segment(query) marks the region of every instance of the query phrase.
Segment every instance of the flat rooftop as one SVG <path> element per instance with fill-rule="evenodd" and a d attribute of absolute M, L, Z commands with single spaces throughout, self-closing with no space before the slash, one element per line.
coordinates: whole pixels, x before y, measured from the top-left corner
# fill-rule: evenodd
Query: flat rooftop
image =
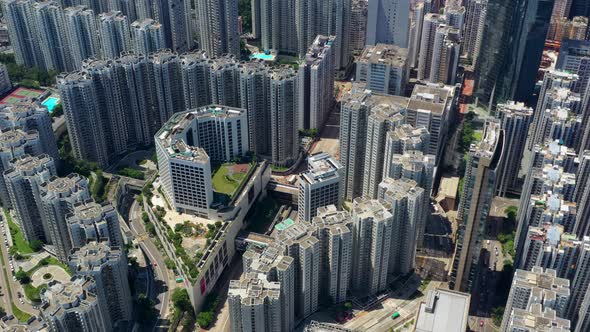
<path fill-rule="evenodd" d="M 396 67 L 404 67 L 407 63 L 408 49 L 393 45 L 382 44 L 378 44 L 373 46 L 366 46 L 361 56 L 357 61 L 360 62 L 375 64 L 382 64 L 391 66 Z"/>
<path fill-rule="evenodd" d="M 467 331 L 468 316 L 470 300 L 470 294 L 440 289 L 436 289 L 430 291 L 427 295 L 426 302 L 421 303 L 416 321 L 415 332 L 462 332 Z"/>

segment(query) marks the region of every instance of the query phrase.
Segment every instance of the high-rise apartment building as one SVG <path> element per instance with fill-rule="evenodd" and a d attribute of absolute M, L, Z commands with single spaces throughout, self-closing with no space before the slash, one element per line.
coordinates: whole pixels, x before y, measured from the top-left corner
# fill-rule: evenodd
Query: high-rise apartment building
<path fill-rule="evenodd" d="M 181 64 L 179 56 L 169 50 L 161 50 L 153 54 L 148 57 L 153 67 L 153 85 L 155 88 L 155 93 L 157 100 L 157 105 L 159 120 L 158 124 L 161 126 L 175 113 L 185 111 L 186 107 L 184 104 L 184 100 L 182 83 Z"/>
<path fill-rule="evenodd" d="M 411 12 L 412 16 L 411 17 L 410 32 L 408 45 L 408 51 L 409 63 L 412 68 L 417 67 L 420 50 L 423 26 L 425 13 L 425 3 L 414 3 Z"/>
<path fill-rule="evenodd" d="M 395 155 L 401 155 L 413 151 L 420 151 L 422 152 L 427 151 L 430 141 L 430 135 L 427 129 L 423 127 L 416 129 L 412 126 L 408 124 L 402 124 L 401 126 L 397 126 L 394 130 L 388 132 L 386 139 L 385 155 L 384 172 L 384 176 L 390 176 L 391 161 Z"/>
<path fill-rule="evenodd" d="M 92 277 L 96 284 L 96 292 L 99 304 L 102 309 L 103 317 L 109 329 L 114 329 L 118 323 L 132 319 L 132 301 L 127 274 L 127 260 L 125 252 L 117 247 L 98 242 L 91 242 L 77 250 L 71 253 L 68 264 L 71 270 L 75 271 L 76 275 L 87 277 Z"/>
<path fill-rule="evenodd" d="M 307 158 L 308 170 L 300 175 L 298 181 L 299 192 L 298 205 L 298 213 L 300 221 L 311 221 L 317 214 L 318 208 L 333 205 L 340 207 L 342 203 L 342 199 L 341 184 L 342 180 L 341 173 L 342 165 L 327 153 L 318 153 Z"/>
<path fill-rule="evenodd" d="M 352 271 L 352 230 L 351 217 L 349 213 L 345 211 L 337 211 L 335 204 L 318 208 L 317 214 L 312 220 L 312 226 L 317 228 L 317 236 L 321 244 L 322 252 L 320 255 L 320 301 L 325 300 L 329 303 L 340 303 L 345 301 L 349 290 L 350 278 Z"/>
<path fill-rule="evenodd" d="M 482 140 L 476 145 L 472 145 L 469 151 L 465 175 L 465 181 L 458 211 L 459 229 L 457 242 L 453 259 L 453 264 L 450 273 L 450 289 L 470 292 L 474 282 L 473 278 L 478 275 L 477 271 L 485 226 L 494 193 L 498 167 L 504 150 L 504 133 L 498 122 L 486 122 Z"/>
<path fill-rule="evenodd" d="M 71 174 L 66 177 L 55 177 L 44 183 L 40 187 L 40 205 L 42 208 L 41 213 L 49 231 L 48 236 L 55 249 L 58 259 L 65 263 L 72 247 L 72 242 L 70 230 L 66 217 L 73 212 L 75 205 L 91 198 L 87 179 L 77 174 Z"/>
<path fill-rule="evenodd" d="M 71 243 L 71 248 L 76 249 L 82 248 L 83 246 L 92 241 L 103 242 L 111 247 L 121 247 L 124 245 L 121 233 L 118 213 L 112 205 L 108 203 L 99 204 L 88 199 L 83 201 L 78 201 L 68 212 L 66 221 Z"/>
<path fill-rule="evenodd" d="M 37 131 L 43 153 L 48 154 L 57 163 L 59 159 L 59 155 L 55 136 L 53 131 L 51 118 L 47 111 L 47 109 L 38 103 L 34 102 L 21 102 L 9 105 L 0 105 L 0 127 L 5 128 L 19 128 L 26 132 L 33 131 Z"/>
<path fill-rule="evenodd" d="M 41 49 L 38 45 L 37 29 L 32 8 L 33 0 L 7 0 L 2 2 L 2 11 L 9 28 L 10 43 L 14 50 L 16 62 L 21 65 L 29 67 L 37 67 L 42 69 L 46 69 Z"/>
<path fill-rule="evenodd" d="M 576 74 L 579 78 L 574 83 L 572 87 L 572 91 L 581 94 L 585 94 L 589 85 L 590 77 L 590 41 L 580 40 L 572 40 L 566 39 L 561 42 L 561 45 L 555 68 L 560 71 Z"/>
<path fill-rule="evenodd" d="M 355 81 L 359 82 L 365 82 L 367 88 L 375 93 L 383 94 L 404 95 L 409 75 L 409 65 L 408 50 L 394 45 L 379 44 L 372 46 L 367 46 L 363 51 L 362 56 L 355 61 L 356 69 Z"/>
<path fill-rule="evenodd" d="M 130 22 L 127 17 L 123 15 L 120 11 L 112 11 L 108 12 L 100 12 L 98 19 L 98 25 L 100 40 L 100 45 L 103 58 L 110 59 L 118 58 L 122 52 L 132 50 L 130 27 Z"/>
<path fill-rule="evenodd" d="M 423 246 L 425 227 L 429 209 L 431 192 L 434 180 L 435 158 L 433 155 L 426 155 L 420 151 L 408 151 L 401 154 L 394 154 L 391 158 L 391 163 L 387 174 L 384 173 L 384 182 L 387 178 L 396 179 L 412 180 L 416 182 L 417 186 L 424 190 L 423 198 L 418 210 L 421 214 L 415 216 L 416 223 L 415 228 L 416 229 L 415 236 L 417 245 L 419 248 Z"/>
<path fill-rule="evenodd" d="M 575 268 L 575 272 L 571 281 L 571 294 L 566 316 L 577 329 L 584 325 L 588 326 L 588 301 L 589 299 L 587 295 L 590 284 L 590 238 L 585 237 L 577 261 Z"/>
<path fill-rule="evenodd" d="M 37 31 L 37 42 L 43 56 L 44 60 L 45 69 L 49 70 L 64 71 L 69 71 L 74 69 L 71 54 L 70 47 L 65 33 L 66 29 L 64 18 L 63 11 L 54 1 L 48 0 L 44 1 L 33 3 L 33 15 Z"/>
<path fill-rule="evenodd" d="M 69 7 L 64 9 L 64 18 L 65 32 L 70 49 L 72 65 L 74 69 L 79 69 L 82 65 L 82 61 L 89 58 L 101 56 L 100 42 L 98 32 L 97 19 L 93 11 L 84 6 L 79 6 Z"/>
<path fill-rule="evenodd" d="M 240 280 L 231 280 L 228 292 L 228 301 L 230 309 L 231 328 L 231 332 L 261 331 L 284 331 L 281 326 L 282 324 L 282 301 L 287 300 L 281 297 L 281 283 L 276 281 L 269 281 L 254 272 L 243 274 Z"/>
<path fill-rule="evenodd" d="M 270 107 L 269 96 L 269 71 L 267 67 L 259 62 L 247 62 L 240 65 L 240 106 L 246 110 L 248 118 L 249 140 L 250 145 L 249 150 L 257 155 L 267 157 L 271 155 Z"/>
<path fill-rule="evenodd" d="M 311 228 L 310 229 L 307 223 L 293 223 L 291 219 L 291 225 L 284 225 L 276 237 L 276 241 L 284 248 L 284 252 L 289 256 L 293 258 L 294 268 L 294 290 L 295 316 L 299 318 L 307 317 L 314 312 L 318 310 L 319 304 L 321 260 L 320 256 L 322 252 L 321 244 Z"/>
<path fill-rule="evenodd" d="M 26 154 L 31 155 L 37 155 L 43 153 L 38 132 L 34 131 L 25 132 L 20 129 L 14 129 L 6 128 L 0 132 L 0 173 L 4 175 L 4 172 L 12 167 L 11 162 L 16 158 Z M 3 176 L 0 179 L 0 197 L 3 207 L 11 209 L 12 205 L 7 187 Z"/>
<path fill-rule="evenodd" d="M 296 159 L 299 153 L 298 135 L 298 96 L 299 92 L 298 77 L 297 73 L 290 67 L 280 67 L 282 68 L 273 69 L 270 74 L 270 102 L 271 160 L 273 164 L 281 166 L 291 165 Z"/>
<path fill-rule="evenodd" d="M 505 309 L 501 329 L 501 331 L 515 331 L 515 325 L 519 324 L 518 316 L 522 316 L 522 311 L 528 311 L 532 314 L 540 308 L 534 309 L 536 305 L 541 305 L 543 309 L 550 309 L 555 311 L 553 314 L 560 318 L 564 316 L 570 297 L 570 283 L 568 279 L 558 278 L 555 270 L 548 269 L 546 270 L 540 267 L 533 267 L 532 271 L 516 270 Z"/>
<path fill-rule="evenodd" d="M 468 324 L 469 315 L 470 295 L 465 293 L 457 292 L 438 288 L 427 293 L 425 301 L 421 301 L 416 320 L 415 330 L 423 332 L 463 331 L 469 329 Z M 452 307 L 452 311 L 447 309 Z"/>
<path fill-rule="evenodd" d="M 239 77 L 240 73 L 238 69 L 239 61 L 231 53 L 226 55 L 220 56 L 210 63 L 210 90 L 212 103 L 222 105 L 233 107 L 238 107 L 240 102 L 239 89 Z"/>
<path fill-rule="evenodd" d="M 320 130 L 326 121 L 331 110 L 334 100 L 334 86 L 335 68 L 334 61 L 335 59 L 334 46 L 338 42 L 335 36 L 328 36 L 318 35 L 313 41 L 303 58 L 298 70 L 299 82 L 299 129 L 307 129 L 314 128 Z"/>
<path fill-rule="evenodd" d="M 434 59 L 439 55 L 435 53 L 434 45 L 438 30 L 446 27 L 446 16 L 432 13 L 428 13 L 424 15 L 420 41 L 419 53 L 417 53 L 418 59 L 418 79 L 422 80 L 430 78 L 432 64 Z"/>
<path fill-rule="evenodd" d="M 89 277 L 75 276 L 70 281 L 63 283 L 56 281 L 51 281 L 48 285 L 47 290 L 41 295 L 44 302 L 40 309 L 41 315 L 47 323 L 50 332 L 70 332 L 85 331 L 108 332 L 110 325 L 106 319 L 105 314 L 99 303 L 96 281 Z"/>
<path fill-rule="evenodd" d="M 73 73 L 61 74 L 57 79 L 57 85 L 60 92 L 61 100 L 63 107 L 74 157 L 77 158 L 95 162 L 101 166 L 106 166 L 109 162 L 107 140 L 104 129 L 102 114 L 104 109 L 100 108 L 100 101 L 93 81 L 90 75 L 80 72 L 71 72 Z"/>
<path fill-rule="evenodd" d="M 353 256 L 351 283 L 351 291 L 366 295 L 373 295 L 383 290 L 387 287 L 387 279 L 388 275 L 391 250 L 391 241 L 393 222 L 393 216 L 389 211 L 390 207 L 381 203 L 380 201 L 363 198 L 358 198 L 354 200 L 352 211 L 352 223 L 353 241 L 352 258 Z"/>
<path fill-rule="evenodd" d="M 200 37 L 200 48 L 206 51 L 209 56 L 218 56 L 227 53 L 239 56 L 240 48 L 240 43 L 237 24 L 238 20 L 238 7 L 237 0 L 205 0 L 197 2 L 197 22 L 199 23 Z"/>
<path fill-rule="evenodd" d="M 353 0 L 352 3 L 351 13 L 350 34 L 350 47 L 351 51 L 359 51 L 363 50 L 365 46 L 366 32 L 367 27 L 368 5 L 368 0 Z"/>
<path fill-rule="evenodd" d="M 165 43 L 163 26 L 158 22 L 152 19 L 145 19 L 141 21 L 136 21 L 131 24 L 131 29 L 133 37 L 134 49 L 135 53 L 144 55 L 148 55 L 153 52 L 165 48 Z"/>
<path fill-rule="evenodd" d="M 295 259 L 286 255 L 283 245 L 275 241 L 266 248 L 260 251 L 251 248 L 242 255 L 244 270 L 244 274 L 255 273 L 264 285 L 265 280 L 269 282 L 278 282 L 280 285 L 280 321 L 274 322 L 267 322 L 266 318 L 259 316 L 254 316 L 254 324 L 261 324 L 273 326 L 275 331 L 291 331 L 294 329 L 295 315 Z M 230 315 L 232 323 L 232 331 L 243 331 L 242 313 L 246 314 L 255 310 L 263 310 L 262 306 L 255 308 L 251 308 L 246 301 L 239 303 L 237 300 L 244 298 L 249 294 L 244 294 L 242 284 L 238 284 L 234 281 L 230 281 L 230 291 L 229 295 Z M 275 325 L 277 322 L 281 322 L 278 329 Z M 236 328 L 233 322 L 238 324 Z M 249 330 L 247 326 L 244 330 Z M 243 313 L 242 308 L 246 309 Z"/>
<path fill-rule="evenodd" d="M 349 93 L 344 96 L 341 107 L 340 130 L 340 161 L 343 167 L 343 185 L 344 199 L 350 201 L 363 194 L 363 184 L 365 175 L 365 165 L 367 153 L 375 159 L 371 162 L 376 168 L 383 167 L 384 153 L 367 151 L 366 141 L 369 136 L 367 131 L 369 116 L 376 110 L 402 110 L 408 105 L 408 98 L 396 96 L 373 94 L 370 90 L 366 90 L 364 84 L 355 83 Z M 371 136 L 376 138 L 375 143 L 383 142 L 385 148 L 387 137 Z M 377 182 L 375 186 L 382 180 L 375 178 Z M 386 135 L 386 131 L 380 130 L 380 132 Z M 379 125 L 379 120 L 373 123 Z M 379 147 L 379 143 L 374 146 Z"/>
<path fill-rule="evenodd" d="M 510 102 L 506 104 L 499 104 L 497 107 L 497 115 L 500 121 L 500 126 L 505 132 L 505 149 L 498 171 L 499 176 L 496 185 L 496 195 L 501 196 L 505 196 L 509 193 L 520 193 L 519 173 L 523 154 L 525 150 L 526 142 L 533 114 L 533 109 L 525 106 L 523 103 Z"/>
<path fill-rule="evenodd" d="M 577 219 L 574 231 L 578 236 L 590 236 L 590 151 L 586 150 L 580 154 L 578 161 L 579 161 L 578 168 L 576 175 L 576 188 L 574 194 L 574 200 L 576 201 L 578 210 L 577 213 Z"/>
<path fill-rule="evenodd" d="M 16 221 L 20 226 L 23 231 L 25 239 L 30 242 L 34 240 L 40 240 L 46 243 L 51 243 L 48 227 L 44 221 L 40 196 L 40 186 L 52 177 L 56 175 L 56 169 L 53 159 L 47 155 L 43 154 L 37 156 L 23 155 L 19 157 L 11 162 L 12 167 L 4 172 L 4 178 L 14 212 Z"/>
<path fill-rule="evenodd" d="M 407 106 L 407 116 L 406 122 L 416 128 L 425 127 L 430 134 L 430 141 L 428 149 L 424 151 L 425 153 L 435 155 L 437 166 L 440 162 L 448 132 L 449 121 L 457 105 L 458 94 L 455 86 L 451 86 L 439 84 L 429 84 L 427 85 L 417 85 L 415 86 Z"/>
<path fill-rule="evenodd" d="M 289 54 L 299 54 L 297 36 L 295 10 L 294 2 L 285 1 L 263 0 L 257 0 L 256 2 L 259 6 L 258 10 L 253 13 L 253 25 L 260 25 L 260 29 L 259 36 L 261 40 L 262 50 L 272 50 L 282 52 Z"/>
<path fill-rule="evenodd" d="M 408 43 L 410 20 L 410 0 L 394 0 L 390 1 L 382 0 L 368 0 L 368 15 L 367 24 L 366 45 L 374 45 L 380 43 L 396 45 L 403 48 L 408 48 Z"/>
<path fill-rule="evenodd" d="M 478 56 L 482 45 L 483 33 L 487 10 L 488 0 L 470 0 L 467 2 L 466 17 L 463 40 L 463 52 L 471 60 L 472 64 L 476 64 Z"/>
<path fill-rule="evenodd" d="M 204 51 L 197 51 L 195 52 L 185 53 L 180 56 L 184 97 L 184 104 L 187 109 L 192 109 L 212 104 L 210 88 L 202 88 L 210 86 L 210 60 Z"/>
<path fill-rule="evenodd" d="M 419 187 L 416 181 L 404 178 L 400 179 L 385 178 L 379 185 L 378 198 L 387 205 L 390 206 L 390 212 L 393 217 L 391 229 L 391 241 L 389 247 L 390 252 L 389 256 L 388 271 L 388 275 L 406 275 L 414 269 L 415 265 L 415 256 L 417 244 L 418 230 L 424 223 L 424 217 L 427 215 L 423 212 L 424 206 L 424 196 L 427 195 L 424 189 Z"/>
<path fill-rule="evenodd" d="M 565 17 L 556 18 L 551 21 L 547 38 L 554 41 L 577 40 L 585 40 L 588 27 L 588 17 L 577 16 L 570 20 Z"/>
<path fill-rule="evenodd" d="M 158 16 L 153 18 L 162 23 L 164 27 L 166 45 L 175 52 L 182 53 L 187 52 L 192 49 L 193 43 L 193 36 L 191 0 L 158 0 Z M 225 18 L 229 24 L 233 24 L 237 31 L 237 16 L 230 16 L 236 12 L 237 14 L 237 3 L 235 8 L 225 6 L 226 12 L 214 12 L 215 15 L 226 15 Z M 220 3 L 227 2 L 231 4 L 236 2 L 228 1 L 222 1 L 214 0 Z M 201 2 L 197 2 L 197 8 L 200 9 Z M 210 33 L 218 33 L 219 30 L 214 30 Z M 227 39 L 234 36 L 224 35 Z M 204 48 L 205 43 L 201 43 L 201 48 Z M 205 49 L 213 56 L 209 49 Z M 208 10 L 216 10 L 213 7 Z M 238 41 L 238 51 L 239 49 L 239 39 Z M 199 16 L 199 22 L 202 17 Z M 224 41 L 215 41 L 218 42 L 226 42 Z M 230 20 L 235 17 L 235 20 Z"/>
<path fill-rule="evenodd" d="M 0 64 L 0 95 L 4 95 L 12 89 L 12 85 L 6 65 L 2 64 Z"/>
<path fill-rule="evenodd" d="M 376 198 L 379 184 L 384 178 L 384 166 L 386 142 L 388 132 L 403 124 L 405 119 L 403 112 L 404 108 L 394 104 L 379 104 L 372 108 L 372 112 L 368 117 L 367 122 L 366 137 L 364 141 L 365 146 L 364 169 L 362 187 L 363 196 L 371 198 Z"/>

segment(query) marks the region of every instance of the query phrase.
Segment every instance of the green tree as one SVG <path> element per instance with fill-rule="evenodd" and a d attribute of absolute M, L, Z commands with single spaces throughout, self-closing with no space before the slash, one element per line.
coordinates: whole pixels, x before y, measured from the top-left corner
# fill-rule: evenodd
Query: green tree
<path fill-rule="evenodd" d="M 193 312 L 193 308 L 187 291 L 185 288 L 177 288 L 173 290 L 172 297 L 171 297 L 174 307 L 181 311 L 188 312 Z"/>
<path fill-rule="evenodd" d="M 29 243 L 29 245 L 33 251 L 38 252 L 43 249 L 43 242 L 37 239 L 35 239 Z"/>
<path fill-rule="evenodd" d="M 6 312 L 4 308 L 2 307 L 0 307 L 0 317 L 2 317 L 6 316 Z"/>
<path fill-rule="evenodd" d="M 16 279 L 22 284 L 28 284 L 30 281 L 30 279 L 26 272 L 21 268 L 19 268 L 15 275 Z"/>
<path fill-rule="evenodd" d="M 212 323 L 214 319 L 214 313 L 210 311 L 203 311 L 198 314 L 196 320 L 199 326 L 203 328 L 208 328 Z"/>
<path fill-rule="evenodd" d="M 145 324 L 153 320 L 157 315 L 155 311 L 154 305 L 155 305 L 154 301 L 148 298 L 147 298 L 146 294 L 142 293 L 141 292 L 135 302 L 136 316 L 138 322 Z"/>
<path fill-rule="evenodd" d="M 51 117 L 58 117 L 64 114 L 63 111 L 63 105 L 60 103 L 58 103 L 54 108 L 51 113 Z"/>

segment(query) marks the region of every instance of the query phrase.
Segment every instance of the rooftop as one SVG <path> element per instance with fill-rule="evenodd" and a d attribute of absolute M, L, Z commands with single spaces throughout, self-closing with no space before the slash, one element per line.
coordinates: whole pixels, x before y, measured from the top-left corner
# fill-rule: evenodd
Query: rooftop
<path fill-rule="evenodd" d="M 382 44 L 378 44 L 373 46 L 366 46 L 361 56 L 357 61 L 362 62 L 376 64 L 383 64 L 396 67 L 402 67 L 407 65 L 408 49 L 394 45 Z"/>
<path fill-rule="evenodd" d="M 470 301 L 470 295 L 465 293 L 458 292 L 440 289 L 436 289 L 430 291 L 427 295 L 426 301 L 421 303 L 419 308 L 415 330 L 417 332 L 431 332 L 468 331 L 467 324 Z"/>
<path fill-rule="evenodd" d="M 339 177 L 339 171 L 343 166 L 335 159 L 327 153 L 319 153 L 314 155 L 313 155 L 308 158 L 308 170 L 300 175 L 300 180 L 311 184 L 318 183 L 337 178 Z"/>
<path fill-rule="evenodd" d="M 443 114 L 450 105 L 451 101 L 454 97 L 455 91 L 455 87 L 441 84 L 428 84 L 426 85 L 415 85 L 414 89 L 410 98 L 407 108 L 411 110 L 424 110 L 439 114 Z"/>

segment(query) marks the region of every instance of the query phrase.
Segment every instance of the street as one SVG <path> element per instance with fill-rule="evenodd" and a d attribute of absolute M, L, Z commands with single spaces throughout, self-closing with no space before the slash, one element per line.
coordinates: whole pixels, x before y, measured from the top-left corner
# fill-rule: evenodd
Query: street
<path fill-rule="evenodd" d="M 160 253 L 145 230 L 143 222 L 141 218 L 142 212 L 141 206 L 134 200 L 130 207 L 128 222 L 131 231 L 141 249 L 145 254 L 148 261 L 151 266 L 151 270 L 154 275 L 153 281 L 148 290 L 148 296 L 156 302 L 155 308 L 159 313 L 159 317 L 151 331 L 167 331 L 170 323 L 166 318 L 169 310 L 170 293 L 171 289 L 170 284 L 170 277 L 167 270 L 164 257 Z"/>

